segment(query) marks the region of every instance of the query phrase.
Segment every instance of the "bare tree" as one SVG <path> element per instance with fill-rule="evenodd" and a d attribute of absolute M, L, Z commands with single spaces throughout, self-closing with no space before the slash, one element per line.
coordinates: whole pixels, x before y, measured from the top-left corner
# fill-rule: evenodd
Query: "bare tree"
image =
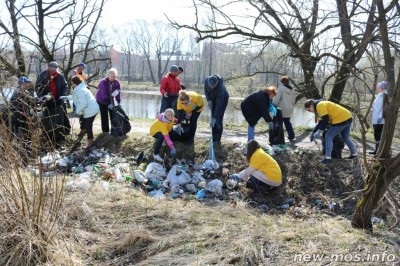
<path fill-rule="evenodd" d="M 141 53 L 143 54 L 147 62 L 149 69 L 151 79 L 154 84 L 159 83 L 164 74 L 167 72 L 168 65 L 171 59 L 181 47 L 183 40 L 179 35 L 177 30 L 176 30 L 164 22 L 159 20 L 155 20 L 150 24 L 146 21 L 140 20 L 136 22 L 136 28 L 132 31 L 135 37 L 136 42 L 140 48 Z M 155 58 L 156 62 L 156 76 L 154 73 L 152 62 Z"/>
<path fill-rule="evenodd" d="M 105 59 L 87 58 L 92 51 L 99 49 L 100 45 L 93 42 L 93 38 L 106 0 L 84 0 L 77 3 L 74 0 L 45 2 L 42 0 L 26 0 L 16 6 L 16 1 L 6 1 L 7 8 L 10 18 L 10 23 L 1 19 L 0 26 L 4 28 L 8 28 L 7 24 L 12 24 L 12 31 L 7 32 L 9 36 L 14 41 L 14 52 L 16 56 L 18 73 L 25 73 L 26 71 L 23 52 L 20 45 L 23 43 L 39 51 L 40 61 L 50 62 L 51 61 L 59 61 L 64 75 L 68 76 L 69 72 L 81 61 L 89 63 Z M 20 30 L 18 23 L 24 23 L 23 31 Z M 14 66 L 14 62 L 9 62 L 10 66 Z M 99 71 L 95 71 L 92 75 L 97 75 Z"/>
<path fill-rule="evenodd" d="M 235 37 L 237 42 L 247 45 L 261 45 L 260 54 L 273 43 L 284 44 L 288 49 L 287 56 L 299 61 L 302 71 L 303 81 L 298 83 L 299 89 L 303 96 L 310 98 L 318 98 L 322 96 L 318 88 L 315 73 L 319 64 L 330 62 L 332 74 L 325 77 L 320 82 L 321 86 L 327 86 L 329 81 L 333 78 L 331 100 L 340 102 L 348 77 L 354 73 L 356 66 L 369 44 L 375 40 L 374 30 L 377 23 L 374 17 L 375 0 L 371 3 L 351 2 L 337 0 L 336 5 L 329 5 L 325 2 L 317 0 L 311 1 L 296 1 L 288 0 L 271 2 L 263 0 L 231 1 L 219 1 L 220 5 L 213 4 L 216 1 L 206 0 L 192 0 L 195 11 L 196 22 L 192 25 L 186 25 L 170 20 L 173 26 L 179 29 L 184 28 L 196 31 L 198 41 L 209 39 L 217 40 Z M 217 14 L 204 25 L 200 25 L 202 9 Z M 254 68 L 255 73 L 265 73 L 269 70 Z M 357 19 L 369 14 L 367 21 L 358 21 Z M 246 15 L 242 15 L 243 9 L 247 9 Z M 320 41 L 329 38 L 329 43 Z M 234 10 L 241 10 L 236 14 Z"/>
<path fill-rule="evenodd" d="M 392 41 L 389 35 L 389 32 L 397 34 L 398 24 L 398 20 L 387 19 L 387 15 L 399 12 L 398 0 L 393 6 L 393 2 L 385 8 L 382 0 L 377 0 L 378 18 L 382 44 L 381 45 L 383 52 L 385 65 L 384 67 L 389 85 L 388 96 L 384 112 L 385 122 L 379 147 L 376 160 L 373 161 L 371 169 L 366 177 L 366 183 L 362 197 L 358 201 L 355 212 L 352 219 L 352 225 L 357 228 L 372 230 L 372 225 L 371 218 L 373 210 L 377 207 L 381 199 L 387 191 L 392 181 L 400 176 L 400 152 L 392 158 L 391 154 L 392 150 L 391 148 L 394 135 L 396 128 L 396 123 L 400 106 L 400 67 L 398 71 L 397 81 L 395 77 L 394 61 L 395 57 L 392 55 L 392 51 L 399 52 L 398 48 L 399 44 Z"/>

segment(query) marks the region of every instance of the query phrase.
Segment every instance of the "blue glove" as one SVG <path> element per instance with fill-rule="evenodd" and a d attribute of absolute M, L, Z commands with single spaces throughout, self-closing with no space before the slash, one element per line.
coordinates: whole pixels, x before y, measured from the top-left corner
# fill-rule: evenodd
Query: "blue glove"
<path fill-rule="evenodd" d="M 109 104 L 108 107 L 108 109 L 112 110 L 114 106 L 113 104 Z"/>
<path fill-rule="evenodd" d="M 318 131 L 314 133 L 314 138 L 316 139 L 320 139 L 321 137 L 321 132 L 319 129 Z"/>
<path fill-rule="evenodd" d="M 184 131 L 184 130 L 181 125 L 178 125 L 175 130 L 178 134 L 180 137 Z"/>
<path fill-rule="evenodd" d="M 215 118 L 212 118 L 210 122 L 210 127 L 214 128 L 213 127 L 215 126 L 216 120 Z"/>
<path fill-rule="evenodd" d="M 310 142 L 313 142 L 315 138 L 314 136 L 314 132 L 312 132 L 309 136 Z"/>
<path fill-rule="evenodd" d="M 238 182 L 238 183 L 243 181 L 239 176 L 239 174 L 232 174 L 229 178 L 237 182 Z"/>
<path fill-rule="evenodd" d="M 170 155 L 174 157 L 176 154 L 176 149 L 174 148 L 172 148 L 170 152 Z"/>

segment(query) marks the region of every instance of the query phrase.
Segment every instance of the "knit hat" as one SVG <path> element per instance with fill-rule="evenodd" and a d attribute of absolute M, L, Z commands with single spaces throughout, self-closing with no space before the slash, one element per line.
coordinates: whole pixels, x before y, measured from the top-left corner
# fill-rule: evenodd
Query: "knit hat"
<path fill-rule="evenodd" d="M 184 72 L 184 68 L 180 66 L 178 66 L 178 70 L 182 72 L 183 73 Z"/>
<path fill-rule="evenodd" d="M 213 89 L 214 88 L 218 85 L 218 80 L 217 76 L 213 75 L 215 76 L 210 76 L 208 79 L 208 86 Z"/>
<path fill-rule="evenodd" d="M 21 76 L 18 81 L 18 84 L 24 83 L 28 83 L 31 82 L 27 77 L 23 76 Z"/>
<path fill-rule="evenodd" d="M 179 70 L 178 66 L 174 65 L 173 64 L 170 68 L 170 72 L 178 72 Z"/>
<path fill-rule="evenodd" d="M 48 66 L 49 67 L 54 68 L 58 68 L 58 63 L 54 61 L 53 61 L 49 63 Z"/>
<path fill-rule="evenodd" d="M 377 88 L 382 89 L 387 89 L 388 85 L 389 84 L 385 81 L 382 81 L 377 84 Z"/>

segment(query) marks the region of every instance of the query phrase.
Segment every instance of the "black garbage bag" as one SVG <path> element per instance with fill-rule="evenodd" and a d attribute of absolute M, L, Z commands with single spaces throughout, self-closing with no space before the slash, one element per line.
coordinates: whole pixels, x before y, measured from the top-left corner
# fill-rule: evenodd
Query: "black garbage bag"
<path fill-rule="evenodd" d="M 331 157 L 334 158 L 342 158 L 342 152 L 344 148 L 345 144 L 340 134 L 337 134 L 333 139 L 333 147 Z M 325 141 L 325 137 L 327 133 L 329 127 L 325 129 L 322 135 L 322 144 L 323 148 L 322 150 L 322 154 L 325 155 L 325 149 L 326 145 Z"/>
<path fill-rule="evenodd" d="M 184 120 L 181 122 L 181 126 L 183 130 L 183 132 L 179 134 L 177 131 L 177 128 L 174 128 L 170 133 L 170 137 L 172 141 L 177 141 L 182 142 L 189 141 L 191 132 L 190 124 L 189 120 Z"/>
<path fill-rule="evenodd" d="M 274 145 L 285 144 L 284 132 L 283 125 L 283 120 L 282 113 L 281 109 L 277 108 L 277 113 L 273 120 L 270 124 L 272 127 L 270 125 L 269 132 L 269 139 L 270 145 Z"/>
<path fill-rule="evenodd" d="M 54 108 L 45 108 L 43 112 L 42 125 L 43 129 L 45 132 L 45 138 L 51 141 L 52 144 L 59 144 L 65 140 L 67 135 L 69 135 L 71 131 L 71 126 L 65 109 L 63 105 L 59 105 Z"/>
<path fill-rule="evenodd" d="M 116 137 L 126 135 L 131 130 L 131 126 L 129 120 L 129 118 L 120 106 L 114 106 L 112 111 L 111 120 L 111 135 Z"/>

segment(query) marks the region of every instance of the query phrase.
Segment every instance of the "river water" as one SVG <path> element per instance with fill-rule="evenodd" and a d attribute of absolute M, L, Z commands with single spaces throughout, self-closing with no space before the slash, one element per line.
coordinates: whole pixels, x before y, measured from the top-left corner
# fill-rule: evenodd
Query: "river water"
<path fill-rule="evenodd" d="M 138 118 L 148 118 L 152 119 L 156 117 L 159 111 L 162 96 L 157 92 L 126 92 L 122 92 L 122 98 L 121 103 L 122 107 L 128 116 Z M 240 109 L 240 102 L 244 99 L 240 98 L 235 98 L 231 97 L 224 115 L 224 123 L 230 123 L 241 124 L 246 122 Z M 291 121 L 294 126 L 314 126 L 314 115 L 306 110 L 301 106 L 296 106 L 292 116 Z M 201 114 L 198 120 L 206 122 L 210 120 L 210 112 L 206 105 Z M 265 123 L 263 119 L 260 119 L 260 123 Z"/>

